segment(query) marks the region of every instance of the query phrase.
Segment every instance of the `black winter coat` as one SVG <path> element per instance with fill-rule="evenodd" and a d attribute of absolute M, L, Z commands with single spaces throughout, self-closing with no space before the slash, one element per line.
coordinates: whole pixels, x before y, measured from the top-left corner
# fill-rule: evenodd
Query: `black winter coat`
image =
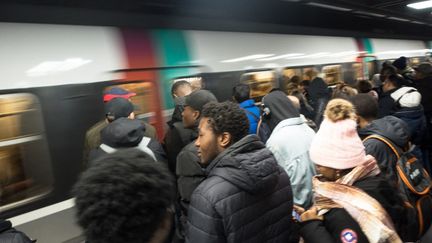
<path fill-rule="evenodd" d="M 368 242 L 367 238 L 357 222 L 351 217 L 345 209 L 335 208 L 326 213 L 323 221 L 316 220 L 303 222 L 300 231 L 306 242 L 318 243 L 342 242 L 342 238 L 348 242 L 351 236 L 355 236 L 358 243 Z M 413 221 L 415 215 L 404 207 L 402 199 L 391 184 L 389 184 L 384 176 L 380 175 L 373 177 L 369 177 L 355 183 L 354 186 L 361 189 L 373 198 L 377 200 L 390 216 L 395 226 L 396 231 L 403 240 L 407 241 L 412 239 L 408 232 L 415 232 Z"/>
<path fill-rule="evenodd" d="M 358 129 L 359 136 L 363 139 L 370 135 L 379 135 L 388 139 L 395 145 L 401 148 L 406 146 L 410 137 L 409 130 L 406 123 L 397 117 L 391 116 L 387 116 L 380 119 L 374 120 L 364 128 Z M 369 139 L 364 142 L 366 153 L 375 157 L 380 168 L 382 174 L 393 182 L 397 182 L 396 167 L 397 158 L 395 154 L 388 145 L 381 141 L 376 139 Z"/>
<path fill-rule="evenodd" d="M 248 135 L 221 153 L 210 163 L 206 169 L 208 176 L 193 193 L 191 203 L 189 208 L 187 242 L 204 242 L 209 243 L 218 242 L 299 242 L 291 218 L 291 214 L 293 206 L 293 198 L 289 178 L 283 169 L 279 166 L 271 153 L 256 135 Z"/>
<path fill-rule="evenodd" d="M 415 80 L 414 85 L 414 86 L 422 96 L 421 104 L 423 105 L 424 110 L 426 114 L 431 114 L 432 112 L 432 76 L 423 79 Z"/>
<path fill-rule="evenodd" d="M 32 243 L 33 241 L 27 236 L 22 232 L 15 230 L 12 226 L 11 222 L 6 220 L 0 219 L 0 242 L 3 243 Z"/>
<path fill-rule="evenodd" d="M 378 102 L 378 118 L 380 118 L 393 114 L 395 111 L 396 106 L 395 101 L 391 96 L 392 93 L 398 89 L 393 89 L 386 92 L 384 92 L 381 94 L 380 94 Z"/>

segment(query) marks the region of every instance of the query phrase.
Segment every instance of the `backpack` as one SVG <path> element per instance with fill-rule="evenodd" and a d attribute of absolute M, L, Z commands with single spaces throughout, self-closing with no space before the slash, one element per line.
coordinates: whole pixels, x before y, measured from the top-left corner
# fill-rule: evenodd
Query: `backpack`
<path fill-rule="evenodd" d="M 386 144 L 394 153 L 398 159 L 396 165 L 396 169 L 398 180 L 398 186 L 406 205 L 415 209 L 417 216 L 419 229 L 418 234 L 419 237 L 423 235 L 430 227 L 432 220 L 432 211 L 431 178 L 423 166 L 421 161 L 416 158 L 411 152 L 411 150 L 402 151 L 402 153 L 398 152 L 394 145 L 387 139 L 378 135 L 370 135 L 363 140 L 363 142 L 369 139 L 376 139 Z"/>
<path fill-rule="evenodd" d="M 263 143 L 266 143 L 271 134 L 271 131 L 267 124 L 264 121 L 263 123 L 263 119 L 262 115 L 259 117 L 253 113 L 245 109 L 244 109 L 248 114 L 252 115 L 257 122 L 257 129 L 256 134 L 260 139 Z"/>
<path fill-rule="evenodd" d="M 32 240 L 24 234 L 24 233 L 13 228 L 11 222 L 7 220 L 0 219 L 0 242 L 5 243 L 32 243 L 36 242 L 36 240 Z"/>

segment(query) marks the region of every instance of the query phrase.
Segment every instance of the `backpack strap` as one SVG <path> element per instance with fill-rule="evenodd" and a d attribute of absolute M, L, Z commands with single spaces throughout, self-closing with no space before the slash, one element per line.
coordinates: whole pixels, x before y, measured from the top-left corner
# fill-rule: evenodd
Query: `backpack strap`
<path fill-rule="evenodd" d="M 259 117 L 252 112 L 251 112 L 246 109 L 243 110 L 248 114 L 252 115 L 255 119 L 256 121 L 260 121 L 261 120 L 260 117 Z"/>
<path fill-rule="evenodd" d="M 377 135 L 374 134 L 369 136 L 364 139 L 363 138 L 363 143 L 364 142 L 370 139 L 376 139 L 386 144 L 394 153 L 397 157 L 398 161 L 400 159 L 400 155 L 397 151 L 395 147 L 385 138 L 381 136 Z"/>

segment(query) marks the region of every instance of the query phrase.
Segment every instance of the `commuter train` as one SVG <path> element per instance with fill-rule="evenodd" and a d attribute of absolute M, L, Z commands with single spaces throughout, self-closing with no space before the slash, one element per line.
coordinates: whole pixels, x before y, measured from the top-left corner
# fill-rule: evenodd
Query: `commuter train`
<path fill-rule="evenodd" d="M 36 220 L 52 226 L 62 224 L 43 221 L 56 209 L 49 208 L 32 215 L 31 211 L 71 199 L 71 189 L 83 169 L 82 160 L 84 136 L 87 129 L 104 117 L 102 95 L 108 87 L 119 86 L 138 94 L 132 100 L 139 108 L 139 118 L 147 120 L 157 128 L 159 138 L 163 136 L 165 125 L 173 106 L 171 91 L 171 83 L 181 79 L 189 81 L 195 86 L 203 86 L 214 93 L 220 101 L 230 99 L 232 86 L 240 81 L 250 85 L 252 97 L 259 98 L 275 87 L 282 87 L 283 81 L 295 75 L 301 76 L 307 69 L 316 68 L 330 82 L 366 79 L 378 71 L 379 62 L 403 56 L 409 57 L 412 62 L 421 62 L 429 55 L 431 43 L 427 41 L 319 36 L 159 29 L 130 29 L 126 28 L 14 23 L 0 23 L 0 156 L 0 218 L 11 218 L 15 225 L 27 225 Z M 41 239 L 48 233 L 53 241 L 61 242 L 53 236 L 53 230 L 30 227 L 24 228 L 30 236 Z"/>

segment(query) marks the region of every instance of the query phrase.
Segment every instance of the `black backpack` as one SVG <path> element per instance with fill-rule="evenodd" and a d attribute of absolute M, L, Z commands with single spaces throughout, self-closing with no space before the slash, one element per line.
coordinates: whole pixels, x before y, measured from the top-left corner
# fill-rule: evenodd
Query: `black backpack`
<path fill-rule="evenodd" d="M 7 220 L 0 219 L 0 242 L 3 243 L 35 243 L 36 241 L 37 240 L 32 240 L 22 232 L 20 231 L 15 230 L 12 226 L 11 222 Z"/>
<path fill-rule="evenodd" d="M 252 115 L 257 122 L 257 129 L 256 134 L 260 139 L 263 143 L 266 143 L 271 134 L 271 131 L 267 124 L 264 121 L 263 123 L 263 119 L 262 115 L 259 117 L 253 113 L 245 109 L 244 109 L 246 113 Z"/>
<path fill-rule="evenodd" d="M 406 205 L 415 209 L 417 215 L 418 225 L 419 226 L 418 235 L 420 237 L 428 230 L 432 222 L 432 201 L 431 188 L 432 184 L 430 176 L 424 168 L 422 163 L 410 151 L 412 150 L 403 150 L 399 152 L 390 140 L 378 135 L 370 135 L 363 140 L 363 142 L 369 139 L 376 139 L 386 144 L 394 153 L 398 159 L 396 165 L 396 170 L 398 178 L 398 186 Z"/>

